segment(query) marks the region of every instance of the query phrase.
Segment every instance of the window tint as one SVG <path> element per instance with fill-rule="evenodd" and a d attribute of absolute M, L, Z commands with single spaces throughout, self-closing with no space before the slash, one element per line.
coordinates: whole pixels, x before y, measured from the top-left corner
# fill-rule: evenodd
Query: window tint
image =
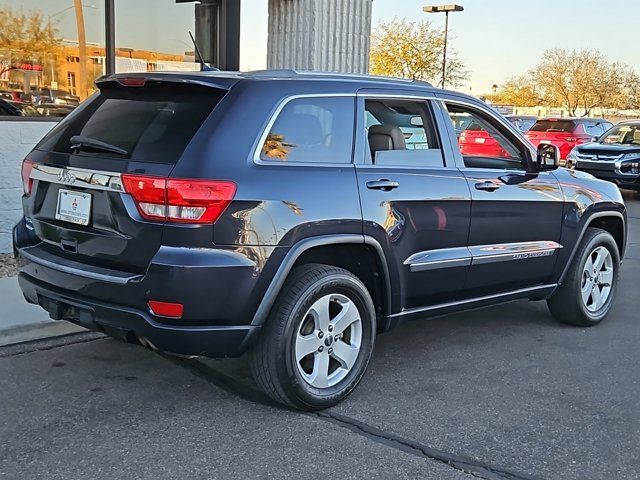
<path fill-rule="evenodd" d="M 127 151 L 129 155 L 122 155 L 95 151 L 96 155 L 127 159 L 128 158 L 143 162 L 164 163 L 176 163 L 193 136 L 223 95 L 224 91 L 206 87 L 152 82 L 143 87 L 125 87 L 112 83 L 102 86 L 101 93 L 86 102 L 76 114 L 70 117 L 47 135 L 37 148 L 43 150 L 69 153 L 71 149 L 71 136 L 81 135 L 113 145 Z"/>
<path fill-rule="evenodd" d="M 316 98 L 301 98 L 290 101 L 283 108 L 269 132 L 261 149 L 260 157 L 263 161 L 337 164 L 344 163 L 351 163 L 354 119 L 354 99 L 349 97 L 320 97 Z"/>
<path fill-rule="evenodd" d="M 598 122 L 599 123 L 585 123 L 585 127 L 586 133 L 592 136 L 598 137 L 604 133 L 605 129 L 602 123 Z"/>
<path fill-rule="evenodd" d="M 541 120 L 537 121 L 531 129 L 531 131 L 550 132 L 561 132 L 572 133 L 576 128 L 577 124 L 575 121 L 559 120 L 552 119 L 548 120 Z"/>
<path fill-rule="evenodd" d="M 369 147 L 367 152 L 372 163 L 379 165 L 411 166 L 424 167 L 442 167 L 444 164 L 442 152 L 436 134 L 432 114 L 426 102 L 389 99 L 367 99 L 365 103 L 365 122 L 366 142 Z"/>
<path fill-rule="evenodd" d="M 466 167 L 473 168 L 518 169 L 527 168 L 521 150 L 522 146 L 515 143 L 510 140 L 506 129 L 488 115 L 467 107 L 453 104 L 446 104 L 447 108 L 458 139 L 458 144 Z"/>
<path fill-rule="evenodd" d="M 603 143 L 608 144 L 637 145 L 640 145 L 640 124 L 635 124 L 631 123 L 629 124 L 620 124 L 609 130 L 605 136 L 599 140 Z"/>

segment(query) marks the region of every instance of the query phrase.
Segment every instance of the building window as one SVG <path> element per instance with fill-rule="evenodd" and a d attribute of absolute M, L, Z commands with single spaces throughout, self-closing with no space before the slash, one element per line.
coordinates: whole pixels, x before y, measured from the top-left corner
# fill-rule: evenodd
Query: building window
<path fill-rule="evenodd" d="M 76 94 L 76 77 L 75 72 L 67 72 L 67 82 L 69 89 L 70 93 L 74 95 Z"/>

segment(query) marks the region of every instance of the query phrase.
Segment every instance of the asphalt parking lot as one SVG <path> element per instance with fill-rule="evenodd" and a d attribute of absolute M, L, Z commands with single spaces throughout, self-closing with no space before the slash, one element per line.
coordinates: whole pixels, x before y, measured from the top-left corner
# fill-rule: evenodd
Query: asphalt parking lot
<path fill-rule="evenodd" d="M 640 327 L 638 323 L 640 268 L 640 200 L 626 194 L 630 218 L 630 239 L 614 309 L 606 322 L 590 330 L 558 325 L 541 302 L 519 302 L 407 324 L 378 338 L 374 359 L 361 385 L 345 403 L 318 415 L 287 411 L 270 403 L 254 388 L 243 359 L 202 361 L 169 358 L 92 334 L 0 348 L 0 478 L 61 479 L 86 478 L 114 479 L 131 478 L 402 478 L 577 479 L 640 478 Z"/>

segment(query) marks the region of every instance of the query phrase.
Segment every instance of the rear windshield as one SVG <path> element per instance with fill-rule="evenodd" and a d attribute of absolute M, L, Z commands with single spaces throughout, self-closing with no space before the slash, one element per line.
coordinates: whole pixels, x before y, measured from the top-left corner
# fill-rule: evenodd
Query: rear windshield
<path fill-rule="evenodd" d="M 113 82 L 101 86 L 100 94 L 91 98 L 43 139 L 36 148 L 40 150 L 70 153 L 72 145 L 71 138 L 75 136 L 85 137 L 112 145 L 126 151 L 126 155 L 112 152 L 94 151 L 87 147 L 91 154 L 154 163 L 176 163 L 190 141 L 210 113 L 224 95 L 225 91 L 204 86 L 157 82 L 149 82 L 143 87 L 125 87 Z"/>
<path fill-rule="evenodd" d="M 577 125 L 575 121 L 559 120 L 556 121 L 552 120 L 542 120 L 536 122 L 530 130 L 530 131 L 549 132 L 562 132 L 573 133 Z"/>

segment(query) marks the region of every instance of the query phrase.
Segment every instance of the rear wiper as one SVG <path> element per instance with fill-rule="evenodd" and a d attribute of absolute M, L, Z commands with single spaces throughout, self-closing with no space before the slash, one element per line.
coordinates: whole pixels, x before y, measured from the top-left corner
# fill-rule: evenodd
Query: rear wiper
<path fill-rule="evenodd" d="M 122 155 L 128 155 L 127 151 L 121 148 L 111 144 L 95 139 L 85 136 L 77 135 L 71 137 L 71 150 L 78 150 L 82 148 L 82 147 L 86 147 L 107 152 L 116 153 Z"/>

